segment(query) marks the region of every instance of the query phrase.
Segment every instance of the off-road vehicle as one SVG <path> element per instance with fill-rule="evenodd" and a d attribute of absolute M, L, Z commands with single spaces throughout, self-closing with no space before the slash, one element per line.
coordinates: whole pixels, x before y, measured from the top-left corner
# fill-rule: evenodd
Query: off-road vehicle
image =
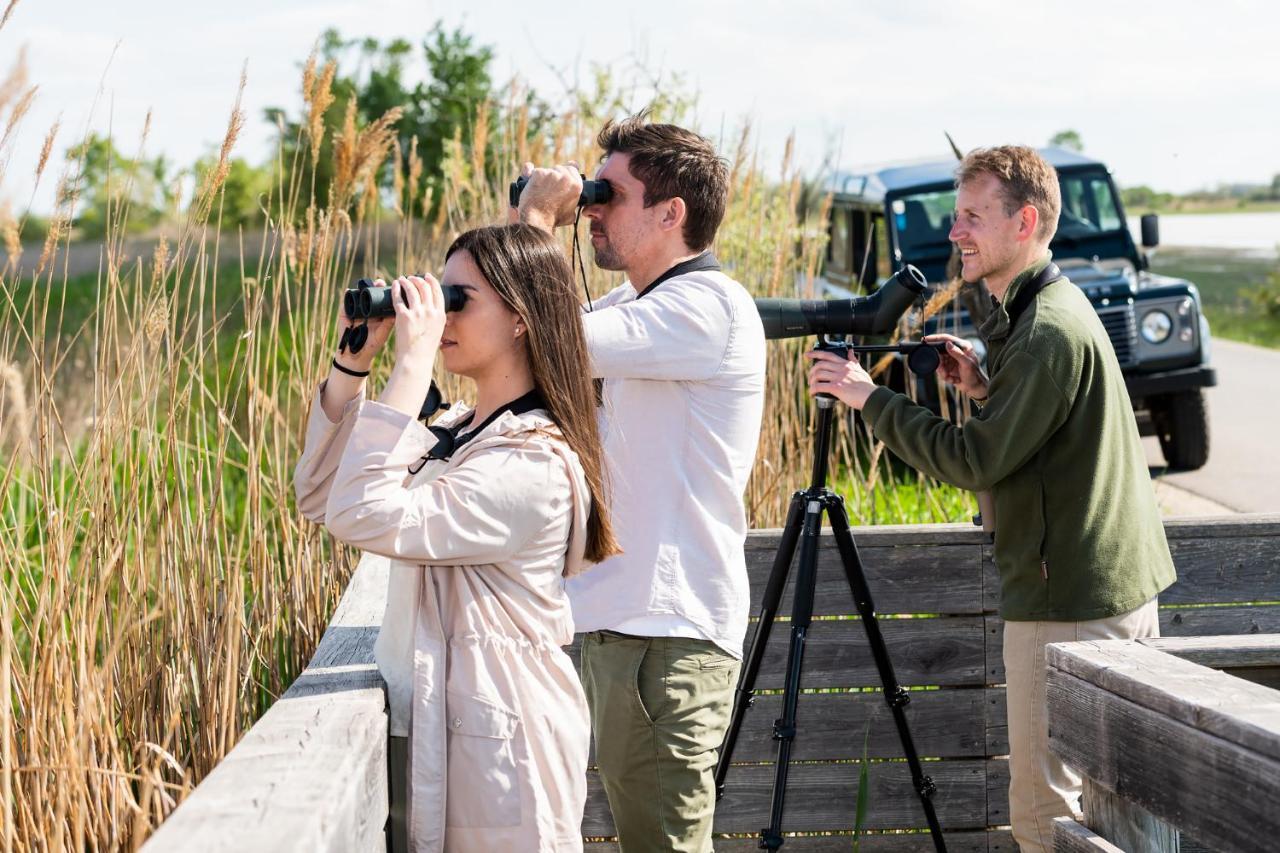
<path fill-rule="evenodd" d="M 1210 361 L 1210 335 L 1194 283 L 1150 273 L 1146 252 L 1158 244 L 1158 221 L 1153 213 L 1141 218 L 1142 250 L 1134 243 L 1111 173 L 1103 163 L 1069 150 L 1050 148 L 1039 151 L 1059 172 L 1063 208 L 1050 251 L 1065 275 L 1089 297 L 1109 335 L 1125 378 L 1140 430 L 1158 436 L 1167 464 L 1176 469 L 1197 469 L 1205 464 L 1210 446 L 1203 389 L 1217 383 Z M 895 271 L 910 263 L 926 274 L 933 292 L 953 279 L 952 246 L 948 238 L 954 215 L 956 159 L 930 161 L 835 174 L 828 187 L 832 197 L 829 244 L 820 285 L 827 297 L 858 295 L 871 291 Z M 948 331 L 971 339 L 983 354 L 986 351 L 976 331 L 975 315 L 984 310 L 984 300 L 967 285 L 967 293 L 949 308 L 933 316 L 918 333 Z M 939 407 L 936 383 L 920 381 L 917 397 Z M 909 372 L 893 369 L 889 382 L 903 384 Z"/>

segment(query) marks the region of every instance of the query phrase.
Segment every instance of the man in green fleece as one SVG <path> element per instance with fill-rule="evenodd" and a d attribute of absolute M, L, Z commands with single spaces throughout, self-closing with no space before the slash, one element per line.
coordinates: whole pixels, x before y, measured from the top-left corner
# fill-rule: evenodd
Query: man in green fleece
<path fill-rule="evenodd" d="M 942 376 L 981 407 L 975 417 L 958 427 L 873 381 L 858 364 L 824 352 L 811 352 L 810 392 L 831 394 L 861 412 L 878 438 L 915 469 L 970 490 L 991 490 L 995 504 L 995 558 L 1000 575 L 1010 744 L 1010 809 L 1013 834 L 1023 852 L 1052 849 L 1051 820 L 1077 811 L 1081 778 L 1048 752 L 1045 698 L 1045 645 L 1052 642 L 1158 636 L 1156 595 L 1174 581 L 1175 574 L 1122 374 L 1107 334 L 1086 296 L 1052 267 L 1047 248 L 1057 224 L 1062 202 L 1055 170 L 1031 148 L 1006 146 L 972 151 L 958 167 L 955 223 L 948 238 L 961 250 L 963 279 L 987 282 L 994 309 L 978 330 L 988 344 L 989 378 L 967 341 L 948 335 L 931 336 L 947 343 Z"/>

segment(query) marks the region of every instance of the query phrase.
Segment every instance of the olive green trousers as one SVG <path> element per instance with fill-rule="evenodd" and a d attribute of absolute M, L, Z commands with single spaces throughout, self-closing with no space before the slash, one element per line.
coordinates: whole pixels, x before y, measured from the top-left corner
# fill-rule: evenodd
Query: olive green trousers
<path fill-rule="evenodd" d="M 711 836 L 715 804 L 714 768 L 731 713 L 740 662 L 709 641 L 675 637 L 649 638 L 599 631 L 584 636 L 581 655 L 581 676 L 591 713 L 596 749 L 596 762 L 609 802 L 623 853 L 644 853 L 648 851 L 712 851 Z"/>

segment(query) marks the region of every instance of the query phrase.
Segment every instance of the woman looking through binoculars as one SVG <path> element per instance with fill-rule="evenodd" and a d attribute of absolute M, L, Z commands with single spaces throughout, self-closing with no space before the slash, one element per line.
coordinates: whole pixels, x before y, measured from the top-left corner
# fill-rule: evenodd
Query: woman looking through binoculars
<path fill-rule="evenodd" d="M 375 653 L 388 687 L 393 747 L 408 745 L 409 833 L 413 850 L 580 849 L 590 725 L 582 687 L 563 647 L 572 641 L 573 625 L 563 580 L 618 551 L 605 505 L 601 453 L 587 351 L 570 266 L 553 238 L 528 225 L 467 231 L 449 249 L 442 278 L 468 295 L 461 310 L 446 313 L 440 284 L 431 276 L 399 278 L 391 285 L 395 318 L 370 319 L 366 345 L 355 355 L 341 351 L 313 406 L 295 484 L 300 510 L 345 543 L 391 559 L 388 603 Z M 457 407 L 428 429 L 416 419 L 438 355 L 447 370 L 475 380 L 476 408 Z M 364 399 L 364 377 L 395 326 L 395 365 L 378 401 Z M 353 324 L 340 310 L 340 326 Z"/>

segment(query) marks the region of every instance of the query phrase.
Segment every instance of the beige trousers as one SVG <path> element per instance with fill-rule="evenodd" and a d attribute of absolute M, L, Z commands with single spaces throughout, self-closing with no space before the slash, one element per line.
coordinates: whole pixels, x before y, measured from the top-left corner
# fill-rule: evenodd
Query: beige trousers
<path fill-rule="evenodd" d="M 1052 822 L 1055 817 L 1078 814 L 1082 784 L 1080 776 L 1050 753 L 1048 743 L 1045 645 L 1052 643 L 1108 639 L 1129 639 L 1159 636 L 1157 603 L 1155 598 L 1135 610 L 1103 619 L 1078 622 L 1005 622 L 1003 640 L 1003 656 L 1006 672 L 1010 761 L 1010 813 L 1013 835 L 1022 853 L 1052 851 Z"/>

